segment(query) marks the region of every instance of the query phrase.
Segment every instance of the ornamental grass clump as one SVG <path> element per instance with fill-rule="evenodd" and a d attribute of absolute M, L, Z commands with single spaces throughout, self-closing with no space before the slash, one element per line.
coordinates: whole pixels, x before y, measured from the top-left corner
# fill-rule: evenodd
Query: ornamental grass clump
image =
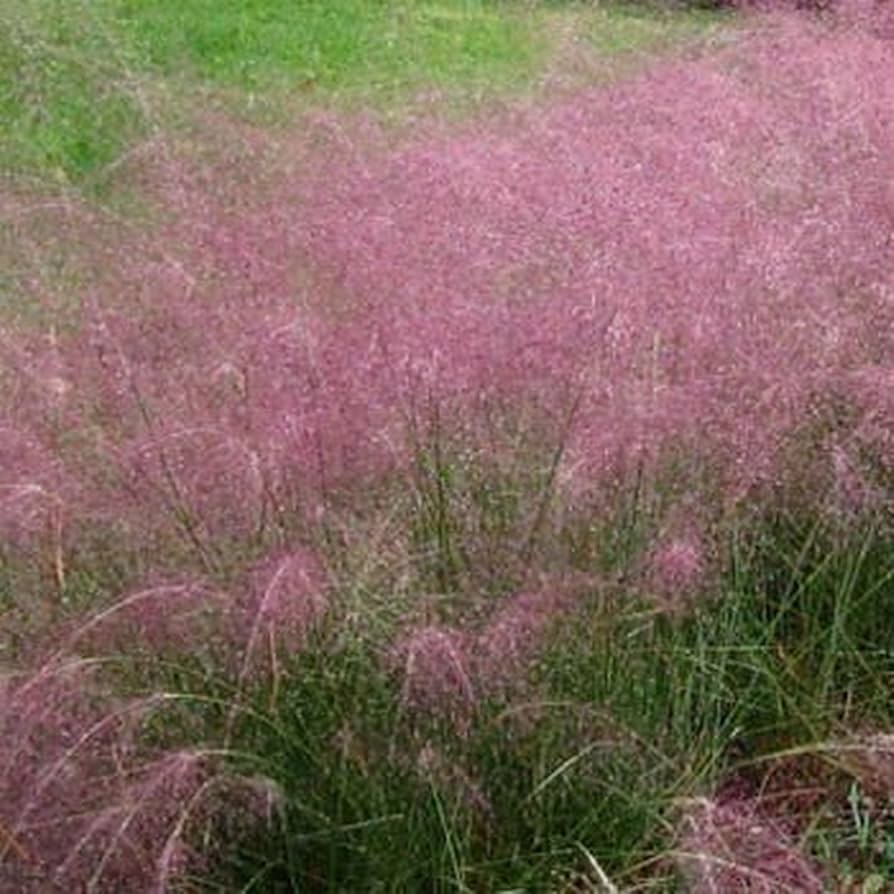
<path fill-rule="evenodd" d="M 329 283 L 387 322 L 391 355 L 429 357 L 441 392 L 460 394 L 495 388 L 520 403 L 539 399 L 547 406 L 574 383 L 582 394 L 563 462 L 588 484 L 643 461 L 654 463 L 671 444 L 697 453 L 734 501 L 778 480 L 787 436 L 802 422 L 814 396 L 835 388 L 850 393 L 855 378 L 890 362 L 890 239 L 890 77 L 877 82 L 870 72 L 892 71 L 891 47 L 859 30 L 828 31 L 802 23 L 788 23 L 700 63 L 669 63 L 631 83 L 588 95 L 484 136 L 476 131 L 416 144 L 383 160 L 338 170 L 323 190 L 311 191 L 304 218 L 310 250 Z"/>
<path fill-rule="evenodd" d="M 253 569 L 245 596 L 234 596 L 201 581 L 153 586 L 135 592 L 29 648 L 40 660 L 33 669 L 6 673 L 0 691 L 0 795 L 0 891 L 170 891 L 183 876 L 208 870 L 195 845 L 201 829 L 238 836 L 254 829 L 272 807 L 254 794 L 265 786 L 265 777 L 223 773 L 222 764 L 234 727 L 252 712 L 252 692 L 263 682 L 275 693 L 282 677 L 281 664 L 289 665 L 326 608 L 326 582 L 318 561 L 305 550 L 271 557 Z M 195 684 L 210 675 L 227 695 L 227 700 Z M 186 689 L 165 688 L 176 682 L 188 684 Z M 224 747 L 200 744 L 215 739 Z"/>
<path fill-rule="evenodd" d="M 894 312 L 891 305 L 891 86 L 892 48 L 866 31 L 783 21 L 705 59 L 664 62 L 635 79 L 479 129 L 427 136 L 358 164 L 354 147 L 295 175 L 254 207 L 227 208 L 226 197 L 199 195 L 159 234 L 176 248 L 153 256 L 149 244 L 126 259 L 127 301 L 96 300 L 84 326 L 24 353 L 11 373 L 17 395 L 32 393 L 38 380 L 57 383 L 11 408 L 10 431 L 26 430 L 55 465 L 67 457 L 63 479 L 86 503 L 72 511 L 156 524 L 187 540 L 206 570 L 220 565 L 216 544 L 226 538 L 265 537 L 300 518 L 311 524 L 342 489 L 406 473 L 435 412 L 444 431 L 486 431 L 500 406 L 535 427 L 562 431 L 557 476 L 569 494 L 585 495 L 645 465 L 657 469 L 669 453 L 689 452 L 721 499 L 732 505 L 771 489 L 787 474 L 784 460 L 819 395 L 835 393 L 855 408 L 846 433 L 879 453 L 872 463 L 882 473 L 891 466 L 885 398 L 875 385 L 889 375 Z M 7 494 L 24 493 L 35 478 L 24 470 L 5 483 Z M 59 444 L 59 429 L 81 432 L 75 444 Z"/>
<path fill-rule="evenodd" d="M 807 855 L 802 852 L 795 837 L 782 820 L 763 809 L 759 803 L 742 797 L 728 797 L 719 799 L 702 798 L 690 805 L 683 823 L 684 829 L 678 858 L 690 880 L 689 889 L 695 894 L 784 894 L 820 894 L 827 889 L 822 877 Z"/>
<path fill-rule="evenodd" d="M 186 846 L 181 837 L 187 820 L 184 811 L 207 777 L 202 753 L 176 750 L 153 758 L 139 749 L 139 729 L 166 702 L 163 694 L 130 701 L 111 698 L 96 681 L 96 667 L 89 662 L 60 659 L 30 673 L 6 676 L 0 698 L 0 725 L 3 743 L 0 765 L 2 835 L 0 839 L 0 890 L 12 892 L 151 890 L 169 890 L 160 880 L 172 876 Z"/>
<path fill-rule="evenodd" d="M 219 759 L 253 779 L 268 815 L 249 844 L 232 843 L 253 878 L 285 889 L 357 886 L 395 876 L 395 889 L 546 889 L 572 863 L 631 880 L 668 865 L 671 802 L 713 788 L 735 748 L 786 749 L 854 720 L 850 712 L 889 653 L 883 616 L 894 477 L 894 50 L 879 31 L 841 16 L 825 22 L 777 16 L 711 53 L 659 63 L 630 80 L 448 130 L 430 123 L 395 146 L 364 125 L 304 148 L 308 162 L 256 196 L 234 171 L 181 161 L 172 149 L 161 161 L 163 221 L 142 233 L 121 228 L 118 256 L 96 249 L 104 277 L 60 325 L 3 328 L 0 446 L 3 623 L 31 638 L 22 653 L 42 658 L 4 677 L 0 835 L 2 884 L 12 890 L 161 890 L 231 841 L 211 819 L 197 831 Z M 820 874 L 785 823 L 748 799 L 717 798 L 691 807 L 678 849 L 695 890 L 818 890 Z M 868 533 L 865 546 L 840 535 L 817 560 L 818 526 Z M 741 561 L 742 543 L 767 548 L 769 571 Z M 883 715 L 888 700 L 874 694 L 865 713 Z M 189 709 L 166 721 L 159 711 L 175 703 Z"/>

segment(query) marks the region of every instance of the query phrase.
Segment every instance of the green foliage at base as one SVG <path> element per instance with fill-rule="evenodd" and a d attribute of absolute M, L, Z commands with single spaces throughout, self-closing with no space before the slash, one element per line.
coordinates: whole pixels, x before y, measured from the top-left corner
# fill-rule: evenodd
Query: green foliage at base
<path fill-rule="evenodd" d="M 593 861 L 622 890 L 681 890 L 675 859 L 681 811 L 689 800 L 711 795 L 731 779 L 759 793 L 783 768 L 824 793 L 815 814 L 791 819 L 809 831 L 805 846 L 836 875 L 844 864 L 885 879 L 891 862 L 875 845 L 886 828 L 870 798 L 868 807 L 841 747 L 860 729 L 890 729 L 894 716 L 888 689 L 894 666 L 894 544 L 885 532 L 869 527 L 842 543 L 822 525 L 801 526 L 789 519 L 776 519 L 729 540 L 728 565 L 711 598 L 677 617 L 657 612 L 622 587 L 584 597 L 574 614 L 558 622 L 530 677 L 512 694 L 484 699 L 468 719 L 420 714 L 402 703 L 399 672 L 383 671 L 383 643 L 359 625 L 349 634 L 338 619 L 285 669 L 275 696 L 261 690 L 236 727 L 234 772 L 264 778 L 274 796 L 268 822 L 237 833 L 219 826 L 215 873 L 195 882 L 203 890 L 280 891 L 563 891 L 575 883 L 597 885 Z M 861 811 L 863 841 L 847 807 L 852 800 Z"/>

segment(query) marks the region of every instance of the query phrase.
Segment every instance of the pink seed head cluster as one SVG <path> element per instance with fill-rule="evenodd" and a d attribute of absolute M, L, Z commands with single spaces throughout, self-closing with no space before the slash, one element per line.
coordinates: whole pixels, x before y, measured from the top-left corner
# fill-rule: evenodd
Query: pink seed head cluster
<path fill-rule="evenodd" d="M 138 754 L 135 734 L 142 719 L 157 707 L 156 700 L 114 703 L 97 688 L 87 663 L 47 664 L 34 672 L 4 679 L 0 697 L 0 819 L 2 825 L 0 890 L 7 892 L 169 890 L 160 880 L 173 873 L 173 861 L 184 859 L 181 832 L 186 820 L 183 810 L 207 778 L 200 755 L 178 750 L 147 761 Z"/>
<path fill-rule="evenodd" d="M 665 605 L 671 605 L 694 595 L 703 585 L 706 569 L 706 559 L 703 543 L 697 538 L 691 536 L 671 538 L 658 545 L 651 555 L 648 565 L 648 584 L 652 595 Z"/>
<path fill-rule="evenodd" d="M 690 882 L 689 890 L 698 894 L 819 894 L 826 890 L 821 876 L 812 862 L 799 848 L 791 832 L 779 821 L 748 799 L 738 798 L 714 800 L 705 798 L 693 804 L 685 817 L 679 857 L 682 867 Z"/>
<path fill-rule="evenodd" d="M 430 625 L 410 631 L 395 644 L 392 650 L 391 663 L 398 667 L 401 679 L 401 699 L 404 706 L 411 713 L 425 716 L 449 718 L 460 730 L 468 728 L 478 697 L 476 690 L 466 637 L 458 631 L 437 625 Z"/>

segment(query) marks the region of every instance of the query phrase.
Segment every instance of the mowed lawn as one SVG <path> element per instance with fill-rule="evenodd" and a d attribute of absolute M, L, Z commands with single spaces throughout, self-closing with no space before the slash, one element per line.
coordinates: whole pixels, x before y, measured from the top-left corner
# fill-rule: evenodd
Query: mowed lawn
<path fill-rule="evenodd" d="M 894 883 L 894 192 L 894 49 L 887 6 L 761 13 L 582 2 L 308 0 L 0 0 L 0 668 L 0 894 L 26 892 L 755 892 L 887 891 Z"/>
<path fill-rule="evenodd" d="M 28 0 L 0 6 L 0 102 L 5 126 L 0 148 L 4 168 L 72 180 L 103 178 L 101 172 L 155 127 L 168 126 L 204 103 L 228 98 L 230 111 L 288 122 L 290 114 L 308 104 L 330 107 L 346 101 L 399 105 L 418 92 L 441 87 L 459 99 L 530 88 L 569 39 L 591 47 L 594 57 L 613 57 L 700 36 L 727 18 L 714 12 L 669 13 L 658 8 L 580 3 L 552 4 L 449 0 L 441 3 L 292 0 L 235 3 L 163 0 Z"/>

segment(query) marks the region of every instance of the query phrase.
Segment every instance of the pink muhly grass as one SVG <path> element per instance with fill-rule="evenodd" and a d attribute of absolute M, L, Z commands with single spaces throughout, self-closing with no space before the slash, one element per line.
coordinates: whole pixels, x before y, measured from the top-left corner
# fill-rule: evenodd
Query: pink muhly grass
<path fill-rule="evenodd" d="M 141 722 L 165 700 L 161 697 L 117 704 L 103 695 L 92 679 L 94 667 L 84 661 L 47 664 L 30 675 L 22 674 L 4 680 L 0 700 L 0 824 L 2 828 L 2 890 L 12 892 L 152 890 L 159 871 L 158 863 L 184 803 L 192 796 L 201 779 L 199 761 L 184 752 L 146 762 L 136 742 Z"/>
<path fill-rule="evenodd" d="M 83 654 L 106 655 L 118 652 L 128 655 L 196 654 L 202 652 L 219 653 L 226 640 L 226 630 L 233 608 L 233 600 L 228 594 L 200 580 L 188 582 L 160 584 L 131 593 L 73 626 L 65 641 L 64 649 Z"/>
<path fill-rule="evenodd" d="M 54 884 L 76 884 L 89 873 L 85 890 L 119 890 L 125 886 L 131 889 L 162 892 L 170 890 L 170 882 L 191 863 L 183 834 L 190 807 L 205 790 L 204 755 L 200 752 L 181 751 L 172 753 L 142 767 L 127 780 L 115 801 L 98 812 L 71 848 L 64 861 L 54 872 Z"/>
<path fill-rule="evenodd" d="M 205 828 L 204 844 L 208 847 L 213 835 L 219 835 L 226 846 L 246 832 L 254 833 L 260 828 L 269 828 L 276 818 L 281 818 L 284 807 L 284 794 L 275 782 L 265 777 L 236 777 L 212 771 L 218 751 L 200 751 L 172 753 L 160 765 L 163 770 L 166 764 L 174 770 L 180 770 L 182 778 L 188 781 L 190 772 L 200 771 L 201 784 L 193 786 L 189 799 L 182 799 L 176 821 L 167 827 L 164 845 L 155 861 L 156 871 L 151 890 L 155 894 L 164 894 L 172 889 L 184 871 L 191 871 L 193 875 L 209 868 L 214 857 L 213 850 L 199 852 L 191 845 L 190 833 L 197 828 Z"/>
<path fill-rule="evenodd" d="M 814 396 L 836 388 L 860 403 L 855 426 L 891 457 L 878 412 L 886 397 L 866 381 L 891 374 L 894 322 L 891 294 L 894 66 L 891 44 L 859 26 L 827 27 L 782 19 L 705 58 L 663 62 L 634 79 L 481 128 L 422 135 L 370 159 L 354 144 L 300 168 L 257 202 L 207 189 L 214 172 L 176 180 L 175 213 L 154 244 L 127 253 L 120 279 L 131 284 L 124 299 L 94 304 L 81 331 L 9 352 L 17 399 L 9 404 L 9 430 L 23 431 L 56 467 L 50 488 L 78 518 L 126 521 L 136 535 L 167 527 L 191 542 L 203 566 L 216 566 L 215 543 L 227 538 L 259 537 L 298 518 L 306 523 L 345 486 L 360 487 L 408 466 L 417 418 L 433 407 L 471 432 L 492 403 L 551 411 L 581 393 L 562 457 L 562 475 L 589 489 L 683 447 L 709 466 L 732 502 L 766 490 L 784 475 L 785 440 L 803 421 Z M 60 419 L 85 435 L 73 452 L 53 435 Z M 33 528 L 43 509 L 8 503 Z M 59 494 L 60 481 L 79 495 Z M 15 482 L 39 481 L 24 471 Z"/>
<path fill-rule="evenodd" d="M 389 657 L 401 680 L 401 703 L 408 714 L 426 718 L 446 719 L 461 733 L 467 731 L 478 702 L 478 695 L 473 679 L 473 670 L 468 637 L 456 630 L 438 625 L 429 625 L 408 631 L 393 647 Z"/>
<path fill-rule="evenodd" d="M 115 518 L 130 518 L 137 529 L 151 522 L 183 528 L 206 562 L 211 542 L 221 536 L 257 536 L 284 518 L 302 514 L 347 477 L 362 476 L 386 467 L 394 447 L 385 430 L 396 415 L 390 376 L 378 351 L 371 352 L 367 333 L 320 327 L 320 321 L 289 307 L 243 299 L 237 290 L 235 295 L 190 296 L 188 306 L 180 295 L 164 295 L 156 307 L 135 309 L 130 317 L 97 312 L 91 333 L 92 349 L 83 360 L 83 347 L 76 342 L 69 347 L 77 359 L 83 389 L 96 403 L 91 412 L 102 424 L 94 429 L 93 454 L 108 470 L 91 481 L 100 505 L 104 499 Z"/>
<path fill-rule="evenodd" d="M 800 849 L 791 831 L 780 821 L 761 809 L 760 805 L 746 798 L 707 799 L 699 799 L 690 804 L 684 819 L 678 858 L 694 894 L 807 894 L 820 894 L 826 889 L 821 876 L 812 862 Z"/>
<path fill-rule="evenodd" d="M 222 544 L 313 525 L 340 494 L 409 469 L 415 439 L 435 412 L 458 437 L 485 430 L 490 406 L 510 406 L 518 419 L 547 421 L 579 393 L 558 470 L 570 489 L 593 490 L 682 448 L 710 469 L 730 503 L 770 492 L 784 475 L 787 439 L 802 426 L 816 396 L 835 390 L 856 406 L 852 434 L 889 470 L 894 467 L 889 390 L 894 354 L 892 209 L 894 205 L 894 52 L 863 25 L 829 27 L 782 19 L 705 58 L 663 62 L 636 78 L 489 125 L 414 137 L 398 149 L 366 158 L 363 145 L 347 145 L 288 176 L 256 203 L 224 189 L 214 170 L 189 179 L 172 170 L 171 221 L 120 259 L 122 295 L 93 300 L 81 327 L 53 338 L 5 339 L 0 450 L 0 530 L 22 546 L 50 527 L 56 553 L 81 529 L 123 526 L 136 549 L 172 534 L 187 544 L 204 572 L 220 571 Z"/>
<path fill-rule="evenodd" d="M 655 599 L 663 608 L 672 609 L 690 603 L 693 597 L 704 589 L 707 570 L 707 557 L 703 540 L 693 533 L 666 538 L 653 549 L 647 561 L 646 576 L 647 595 Z"/>
<path fill-rule="evenodd" d="M 558 589 L 547 589 L 543 591 L 525 592 L 508 597 L 477 635 L 475 643 L 475 667 L 482 689 L 493 692 L 520 687 L 525 680 L 529 663 L 542 645 L 545 633 L 573 603 L 572 597 Z"/>
<path fill-rule="evenodd" d="M 329 609 L 329 581 L 320 560 L 308 549 L 298 548 L 284 555 L 269 557 L 254 568 L 250 576 L 246 594 L 239 602 L 235 617 L 236 627 L 234 634 L 239 644 L 238 685 L 243 685 L 262 668 L 273 677 L 275 686 L 281 664 L 305 645 L 307 638 Z"/>
<path fill-rule="evenodd" d="M 840 373 L 872 361 L 878 315 L 890 318 L 890 309 L 873 291 L 891 270 L 890 211 L 879 197 L 889 192 L 891 129 L 882 110 L 890 99 L 868 88 L 870 70 L 892 70 L 891 49 L 862 32 L 839 34 L 789 25 L 744 40 L 712 61 L 670 63 L 632 83 L 581 96 L 504 132 L 469 132 L 411 146 L 375 166 L 340 169 L 311 200 L 306 229 L 314 259 L 387 330 L 389 349 L 437 363 L 438 389 L 457 396 L 487 386 L 522 401 L 589 368 L 587 388 L 567 456 L 578 475 L 595 479 L 618 466 L 656 457 L 668 444 L 687 443 L 722 471 L 734 495 L 773 479 L 784 435 L 801 415 L 808 397 Z"/>

